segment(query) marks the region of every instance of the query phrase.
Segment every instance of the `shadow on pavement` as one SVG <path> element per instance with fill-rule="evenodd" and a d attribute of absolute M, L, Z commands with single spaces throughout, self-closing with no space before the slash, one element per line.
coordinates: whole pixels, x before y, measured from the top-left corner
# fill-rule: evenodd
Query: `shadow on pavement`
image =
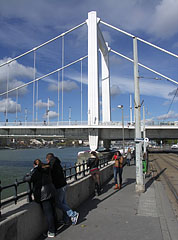
<path fill-rule="evenodd" d="M 164 172 L 166 169 L 165 167 L 164 169 L 163 169 L 155 176 L 151 178 L 146 182 L 145 187 L 145 191 L 147 191 L 147 189 L 151 186 L 153 182 L 159 178 Z"/>

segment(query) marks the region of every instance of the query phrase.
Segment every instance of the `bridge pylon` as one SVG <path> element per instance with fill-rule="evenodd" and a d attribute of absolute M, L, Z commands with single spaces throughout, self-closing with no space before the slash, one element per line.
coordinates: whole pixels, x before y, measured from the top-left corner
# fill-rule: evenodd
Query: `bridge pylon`
<path fill-rule="evenodd" d="M 88 24 L 88 125 L 92 125 L 93 129 L 89 131 L 89 144 L 91 150 L 95 150 L 98 148 L 99 136 L 99 130 L 94 127 L 99 125 L 100 117 L 99 94 L 99 75 L 98 64 L 99 66 L 98 59 L 98 50 L 100 49 L 101 56 L 102 74 L 102 121 L 106 122 L 110 122 L 111 115 L 110 110 L 110 85 L 109 62 L 109 53 L 108 55 L 109 49 L 108 44 L 104 40 L 104 38 L 100 30 L 98 25 L 100 20 L 97 16 L 96 11 L 88 12 L 87 26 Z"/>

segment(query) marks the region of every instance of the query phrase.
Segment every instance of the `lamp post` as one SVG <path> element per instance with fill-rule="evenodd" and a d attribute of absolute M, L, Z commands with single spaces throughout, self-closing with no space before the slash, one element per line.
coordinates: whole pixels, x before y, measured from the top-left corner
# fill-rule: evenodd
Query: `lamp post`
<path fill-rule="evenodd" d="M 124 133 L 124 118 L 123 109 L 124 111 L 123 105 L 118 105 L 117 107 L 122 110 L 122 130 L 123 144 L 123 157 L 125 153 L 125 146 Z"/>
<path fill-rule="evenodd" d="M 71 117 L 72 109 L 73 108 L 69 107 L 69 126 L 71 123 Z"/>

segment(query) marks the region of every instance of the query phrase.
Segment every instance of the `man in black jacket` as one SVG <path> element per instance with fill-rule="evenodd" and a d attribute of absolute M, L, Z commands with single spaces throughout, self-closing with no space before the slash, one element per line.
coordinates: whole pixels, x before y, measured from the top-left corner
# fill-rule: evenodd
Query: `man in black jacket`
<path fill-rule="evenodd" d="M 67 205 L 66 200 L 65 194 L 66 192 L 66 185 L 67 185 L 63 170 L 62 166 L 61 165 L 61 161 L 52 153 L 48 153 L 46 156 L 46 160 L 49 165 L 50 165 L 52 180 L 55 187 L 57 191 L 56 202 L 57 207 L 58 207 L 63 211 L 64 215 L 64 222 L 68 223 L 68 218 L 70 218 L 72 222 L 73 225 L 77 224 L 79 213 L 75 211 L 74 211 Z"/>
<path fill-rule="evenodd" d="M 50 174 L 50 168 L 43 168 L 43 165 L 39 158 L 34 161 L 34 167 L 29 174 L 24 177 L 24 180 L 28 181 L 33 183 L 33 191 L 34 199 L 37 203 L 41 203 L 44 213 L 47 219 L 48 225 L 48 231 L 47 236 L 50 237 L 55 237 L 56 226 L 55 225 L 56 221 L 55 216 L 54 201 L 55 203 L 55 195 L 56 191 L 54 185 L 52 184 L 52 180 Z"/>

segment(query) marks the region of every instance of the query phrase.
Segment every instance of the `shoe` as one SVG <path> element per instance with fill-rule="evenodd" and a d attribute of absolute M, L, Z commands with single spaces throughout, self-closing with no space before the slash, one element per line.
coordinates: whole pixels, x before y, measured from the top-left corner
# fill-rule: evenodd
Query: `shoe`
<path fill-rule="evenodd" d="M 76 212 L 76 215 L 73 217 L 71 217 L 72 225 L 76 225 L 78 220 L 79 215 L 80 214 Z"/>
<path fill-rule="evenodd" d="M 123 185 L 119 184 L 119 191 L 121 188 L 122 186 Z"/>
<path fill-rule="evenodd" d="M 50 238 L 54 238 L 55 237 L 55 233 L 52 233 L 48 231 L 47 236 Z"/>
<path fill-rule="evenodd" d="M 118 184 L 115 184 L 114 190 L 115 190 L 119 189 Z"/>

